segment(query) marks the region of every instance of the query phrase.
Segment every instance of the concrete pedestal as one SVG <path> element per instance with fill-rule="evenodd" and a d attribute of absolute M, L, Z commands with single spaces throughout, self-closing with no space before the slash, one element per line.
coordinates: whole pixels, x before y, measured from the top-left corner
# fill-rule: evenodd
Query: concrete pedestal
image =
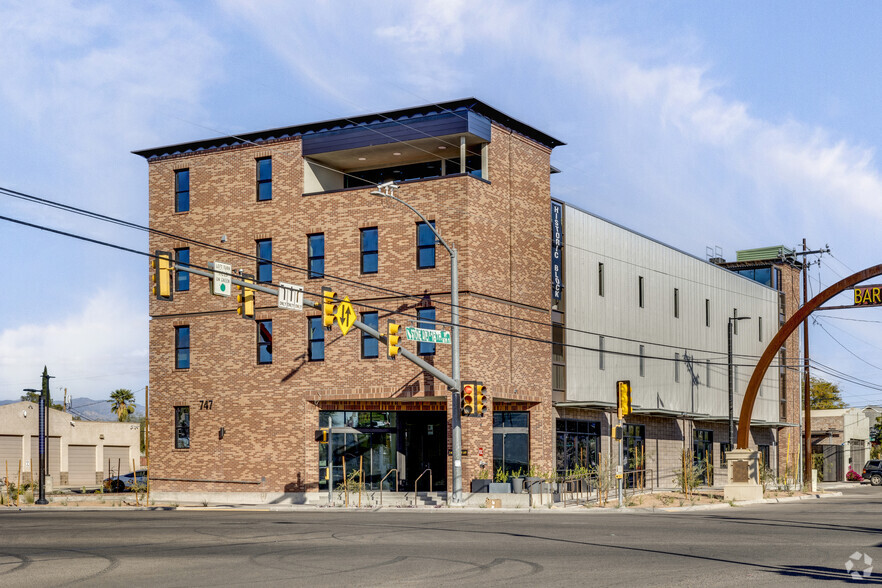
<path fill-rule="evenodd" d="M 759 480 L 759 465 L 758 452 L 744 449 L 738 449 L 727 452 L 727 462 L 728 472 L 727 483 L 724 489 L 724 499 L 733 501 L 760 500 L 763 496 L 763 490 Z"/>

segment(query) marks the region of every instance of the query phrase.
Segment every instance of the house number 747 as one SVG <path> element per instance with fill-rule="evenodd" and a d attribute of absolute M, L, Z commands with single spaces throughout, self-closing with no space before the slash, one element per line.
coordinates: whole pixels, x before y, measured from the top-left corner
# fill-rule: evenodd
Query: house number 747
<path fill-rule="evenodd" d="M 213 400 L 201 400 L 199 401 L 200 405 L 200 410 L 211 410 L 212 406 Z"/>

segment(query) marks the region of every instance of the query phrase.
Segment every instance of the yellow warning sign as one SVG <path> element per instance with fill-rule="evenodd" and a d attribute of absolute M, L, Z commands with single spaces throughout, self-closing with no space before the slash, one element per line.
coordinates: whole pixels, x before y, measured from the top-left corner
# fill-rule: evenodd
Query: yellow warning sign
<path fill-rule="evenodd" d="M 346 296 L 341 303 L 338 304 L 334 316 L 337 321 L 343 335 L 345 335 L 351 328 L 353 326 L 356 319 L 356 314 L 349 300 L 348 296 Z"/>

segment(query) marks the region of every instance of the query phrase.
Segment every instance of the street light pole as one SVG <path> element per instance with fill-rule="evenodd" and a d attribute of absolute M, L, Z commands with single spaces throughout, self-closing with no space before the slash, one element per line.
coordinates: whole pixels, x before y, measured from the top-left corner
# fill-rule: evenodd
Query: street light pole
<path fill-rule="evenodd" d="M 734 321 L 751 319 L 748 317 L 739 317 L 729 317 L 728 322 L 728 423 L 728 430 L 729 450 L 734 449 L 735 445 L 734 412 L 734 385 L 733 362 L 733 329 Z"/>
<path fill-rule="evenodd" d="M 462 446 L 460 401 L 461 389 L 460 364 L 458 284 L 458 256 L 455 247 L 448 245 L 435 228 L 426 218 L 408 203 L 394 196 L 394 190 L 399 187 L 392 182 L 387 182 L 379 185 L 377 190 L 371 191 L 371 195 L 387 197 L 406 206 L 419 217 L 434 234 L 436 238 L 449 253 L 451 260 L 451 317 L 452 335 L 451 339 L 452 349 L 452 378 L 457 386 L 447 388 L 451 393 L 452 445 L 452 471 L 453 493 L 452 504 L 462 504 L 462 468 L 461 464 Z"/>

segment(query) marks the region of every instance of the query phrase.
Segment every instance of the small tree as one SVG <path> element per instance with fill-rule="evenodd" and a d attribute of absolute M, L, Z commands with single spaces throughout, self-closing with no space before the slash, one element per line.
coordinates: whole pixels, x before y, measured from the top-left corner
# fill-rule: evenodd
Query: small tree
<path fill-rule="evenodd" d="M 810 403 L 812 409 L 832 409 L 845 408 L 847 405 L 841 396 L 841 392 L 838 385 L 812 376 L 810 390 L 811 398 Z"/>
<path fill-rule="evenodd" d="M 131 390 L 125 389 L 117 389 L 110 394 L 111 412 L 117 414 L 117 417 L 120 422 L 127 422 L 130 416 L 135 410 L 135 399 Z"/>

